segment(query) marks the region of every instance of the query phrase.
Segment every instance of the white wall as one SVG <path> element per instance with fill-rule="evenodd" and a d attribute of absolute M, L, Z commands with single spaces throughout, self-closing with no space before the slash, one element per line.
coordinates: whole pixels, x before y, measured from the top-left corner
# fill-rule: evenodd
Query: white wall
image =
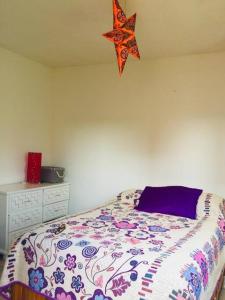
<path fill-rule="evenodd" d="M 203 55 L 138 62 L 130 60 L 127 65 L 123 77 L 119 78 L 116 64 L 56 69 L 50 69 L 6 50 L 0 49 L 0 184 L 25 180 L 25 156 L 28 151 L 41 151 L 44 155 L 43 164 L 53 164 L 66 167 L 68 180 L 72 185 L 71 212 L 85 209 L 105 201 L 122 190 L 134 187 L 142 188 L 146 185 L 180 184 L 199 187 L 225 195 L 225 75 L 225 53 Z"/>
<path fill-rule="evenodd" d="M 41 151 L 44 155 L 43 163 L 50 163 L 51 159 L 51 118 L 52 116 L 50 104 L 50 80 L 51 70 L 45 67 L 4 49 L 0 48 L 0 184 L 15 182 L 21 181 L 25 179 L 25 167 L 26 163 L 25 159 L 27 151 Z"/>
<path fill-rule="evenodd" d="M 78 211 L 95 205 L 108 199 L 122 190 L 134 187 L 140 188 L 146 185 L 155 185 L 178 184 L 199 187 L 225 195 L 225 53 L 200 55 L 151 61 L 128 62 L 123 77 L 119 78 L 116 65 L 105 65 L 57 69 L 54 73 L 53 87 L 54 91 L 54 143 L 53 160 L 55 164 L 65 166 L 67 170 L 67 179 L 72 183 L 72 194 L 71 211 Z"/>

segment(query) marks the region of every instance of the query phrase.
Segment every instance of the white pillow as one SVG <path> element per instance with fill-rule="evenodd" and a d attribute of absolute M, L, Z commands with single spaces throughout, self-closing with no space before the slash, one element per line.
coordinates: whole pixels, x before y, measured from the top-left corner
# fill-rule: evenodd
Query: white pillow
<path fill-rule="evenodd" d="M 130 189 L 125 191 L 124 191 L 120 193 L 117 197 L 117 200 L 121 201 L 123 203 L 130 203 L 132 202 L 134 206 L 136 206 L 138 205 L 138 201 L 143 191 L 144 190 Z"/>
<path fill-rule="evenodd" d="M 210 193 L 203 192 L 199 198 L 197 206 L 197 219 L 199 219 L 207 215 L 212 218 L 218 218 L 220 214 L 221 215 L 225 214 L 225 200 L 222 198 L 214 194 Z"/>

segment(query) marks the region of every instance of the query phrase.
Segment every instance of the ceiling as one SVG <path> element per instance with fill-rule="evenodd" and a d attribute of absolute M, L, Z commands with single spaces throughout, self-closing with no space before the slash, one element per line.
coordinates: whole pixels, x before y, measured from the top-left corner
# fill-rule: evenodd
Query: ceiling
<path fill-rule="evenodd" d="M 4 47 L 47 65 L 54 67 L 70 66 L 74 65 L 107 63 L 115 60 L 114 46 L 100 35 L 112 29 L 112 0 L 0 0 L 0 45 Z M 126 8 L 127 17 L 137 11 L 136 35 L 141 55 L 143 59 L 219 51 L 225 50 L 225 0 L 120 0 L 121 5 Z"/>

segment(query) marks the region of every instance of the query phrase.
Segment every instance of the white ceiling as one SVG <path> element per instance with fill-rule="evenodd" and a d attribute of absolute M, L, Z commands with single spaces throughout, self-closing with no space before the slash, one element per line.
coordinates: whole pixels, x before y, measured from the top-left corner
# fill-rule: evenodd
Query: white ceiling
<path fill-rule="evenodd" d="M 112 30 L 112 0 L 0 0 L 0 45 L 6 48 L 53 67 L 113 62 L 115 58 L 113 44 L 103 38 L 100 34 Z M 173 56 L 188 54 L 221 51 L 225 50 L 225 0 L 119 0 L 122 6 L 126 3 L 127 17 L 137 11 L 136 35 L 142 59 L 146 59 L 158 57 Z"/>

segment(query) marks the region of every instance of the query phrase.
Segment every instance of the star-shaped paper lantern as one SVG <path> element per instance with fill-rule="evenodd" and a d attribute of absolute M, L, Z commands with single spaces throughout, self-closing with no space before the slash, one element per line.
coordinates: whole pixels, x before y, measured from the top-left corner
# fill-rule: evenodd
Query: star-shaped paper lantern
<path fill-rule="evenodd" d="M 117 57 L 120 76 L 122 74 L 125 64 L 129 54 L 133 55 L 136 58 L 140 59 L 140 55 L 138 49 L 137 43 L 135 37 L 135 30 L 136 14 L 127 19 L 125 14 L 119 4 L 118 0 L 113 0 L 113 30 L 102 35 L 115 44 L 115 46 Z"/>

